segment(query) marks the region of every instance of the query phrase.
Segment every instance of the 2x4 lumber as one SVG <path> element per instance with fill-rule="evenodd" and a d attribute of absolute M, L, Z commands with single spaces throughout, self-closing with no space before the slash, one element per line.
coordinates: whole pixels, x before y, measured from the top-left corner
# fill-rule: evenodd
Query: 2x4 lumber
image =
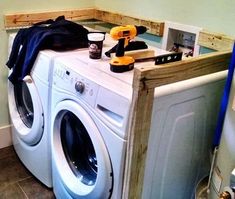
<path fill-rule="evenodd" d="M 40 21 L 50 19 L 54 19 L 59 16 L 63 15 L 69 20 L 75 21 L 89 19 L 97 19 L 102 21 L 120 25 L 132 24 L 137 25 L 142 25 L 147 27 L 149 33 L 159 36 L 163 36 L 164 28 L 164 22 L 160 21 L 154 21 L 137 18 L 123 15 L 122 14 L 114 13 L 93 8 L 86 8 L 82 9 L 73 10 L 57 11 L 53 11 L 33 13 L 29 13 L 9 14 L 4 15 L 5 21 L 5 29 L 24 27 L 25 26 L 29 26 Z M 226 35 L 202 30 L 199 35 L 198 45 L 219 51 L 231 50 L 235 39 Z"/>
<path fill-rule="evenodd" d="M 143 87 L 149 88 L 153 88 L 164 85 L 196 77 L 213 73 L 228 69 L 229 64 L 231 56 L 231 51 L 225 51 L 223 52 L 214 52 L 206 54 L 200 55 L 197 57 L 190 58 L 183 60 L 166 64 L 160 65 L 153 65 L 148 67 L 144 67 L 136 68 L 136 77 L 134 78 L 135 82 L 132 84 L 143 89 Z M 140 81 L 140 83 L 137 82 Z"/>
<path fill-rule="evenodd" d="M 153 102 L 154 94 L 154 88 L 151 89 L 134 89 L 133 94 L 133 99 L 132 108 L 133 116 L 131 126 L 130 125 L 131 130 L 128 139 L 127 151 L 125 167 L 124 183 L 123 190 L 123 194 L 122 199 L 137 199 L 141 198 L 142 191 L 143 187 L 144 171 L 145 167 L 145 162 L 147 150 L 151 119 Z"/>
<path fill-rule="evenodd" d="M 43 12 L 35 13 L 28 13 L 10 14 L 6 14 L 4 20 L 6 29 L 20 27 L 29 26 L 34 24 L 40 21 L 43 21 L 49 19 L 54 19 L 58 17 L 59 16 L 64 15 L 66 19 L 73 21 L 83 20 L 88 19 L 93 19 L 94 17 L 95 9 L 93 8 L 89 8 L 85 9 L 82 9 L 72 10 Z"/>
<path fill-rule="evenodd" d="M 232 50 L 233 45 L 235 40 L 235 38 L 233 38 L 229 36 L 223 34 L 208 32 L 210 31 L 201 31 L 199 34 L 198 44 L 201 46 L 203 46 L 214 50 L 221 51 Z"/>
<path fill-rule="evenodd" d="M 126 24 L 141 25 L 145 26 L 148 28 L 148 32 L 155 35 L 159 36 L 163 36 L 164 26 L 164 22 L 160 21 L 153 21 L 142 19 L 137 18 L 123 15 L 122 14 L 114 13 L 97 9 L 95 12 L 95 18 L 99 20 L 115 24 L 120 25 L 128 25 Z"/>
<path fill-rule="evenodd" d="M 148 147 L 149 136 L 154 95 L 154 89 L 155 87 L 180 81 L 228 69 L 232 52 L 215 52 L 209 54 L 180 61 L 162 65 L 160 66 L 153 66 L 142 68 L 135 68 L 134 72 L 133 89 L 134 87 L 133 98 L 133 103 L 132 108 L 133 116 L 131 119 L 130 133 L 128 139 L 127 154 L 125 168 L 124 185 L 122 199 L 138 199 L 142 197 L 142 193 L 146 158 Z"/>

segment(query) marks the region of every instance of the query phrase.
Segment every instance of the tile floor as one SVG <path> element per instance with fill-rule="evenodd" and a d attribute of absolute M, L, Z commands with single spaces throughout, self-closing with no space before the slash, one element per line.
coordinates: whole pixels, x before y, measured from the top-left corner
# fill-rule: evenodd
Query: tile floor
<path fill-rule="evenodd" d="M 52 189 L 50 189 L 45 186 L 32 176 L 32 175 L 23 165 L 20 161 L 15 152 L 12 146 L 11 146 L 1 149 L 0 150 L 0 199 L 55 199 Z"/>

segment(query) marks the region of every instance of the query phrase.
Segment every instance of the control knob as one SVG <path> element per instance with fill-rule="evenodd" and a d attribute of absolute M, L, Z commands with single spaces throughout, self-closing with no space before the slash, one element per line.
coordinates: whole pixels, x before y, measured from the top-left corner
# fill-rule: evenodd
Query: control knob
<path fill-rule="evenodd" d="M 83 92 L 85 88 L 85 84 L 83 82 L 79 81 L 78 80 L 75 84 L 75 90 L 80 93 L 84 93 Z"/>

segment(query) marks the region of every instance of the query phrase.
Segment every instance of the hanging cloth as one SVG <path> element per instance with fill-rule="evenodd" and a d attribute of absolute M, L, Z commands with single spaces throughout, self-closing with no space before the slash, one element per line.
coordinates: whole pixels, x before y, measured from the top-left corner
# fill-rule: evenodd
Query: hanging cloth
<path fill-rule="evenodd" d="M 47 20 L 36 24 L 29 28 L 19 30 L 14 40 L 11 52 L 8 60 L 6 64 L 12 71 L 8 79 L 14 84 L 23 79 L 27 75 L 29 75 L 35 61 L 40 50 L 49 49 L 60 51 L 72 50 L 72 49 L 88 47 L 88 40 L 87 35 L 89 32 L 87 29 L 80 25 L 71 21 L 66 20 L 63 15 L 54 20 Z"/>

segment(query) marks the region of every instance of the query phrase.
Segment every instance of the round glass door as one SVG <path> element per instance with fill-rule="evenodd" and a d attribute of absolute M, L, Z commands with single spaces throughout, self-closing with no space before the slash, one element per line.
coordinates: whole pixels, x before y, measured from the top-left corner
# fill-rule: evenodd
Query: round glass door
<path fill-rule="evenodd" d="M 22 82 L 14 86 L 15 100 L 17 109 L 20 117 L 24 124 L 29 128 L 31 128 L 33 123 L 34 116 L 34 112 L 32 99 L 28 88 L 26 84 L 27 83 Z"/>
<path fill-rule="evenodd" d="M 61 140 L 64 153 L 68 163 L 75 176 L 83 183 L 87 185 L 94 185 L 96 181 L 98 168 L 97 167 L 97 160 L 95 150 L 93 146 L 92 142 L 86 129 L 82 123 L 74 114 L 70 112 L 66 112 L 61 120 Z"/>
<path fill-rule="evenodd" d="M 75 102 L 70 100 L 66 100 L 57 104 L 54 110 L 52 118 L 52 148 L 53 166 L 57 173 L 56 178 L 59 178 L 70 195 L 74 198 L 78 198 L 82 197 L 86 199 L 95 198 L 109 198 L 111 194 L 113 181 L 112 166 L 110 160 L 109 155 L 100 132 L 103 129 L 98 129 L 93 119 L 88 112 Z"/>
<path fill-rule="evenodd" d="M 14 133 L 25 143 L 32 146 L 37 144 L 40 140 L 42 136 L 44 128 L 44 121 L 42 105 L 40 99 L 37 89 L 33 81 L 30 84 L 23 81 L 14 85 L 10 82 L 8 82 L 8 98 L 10 115 L 12 122 L 14 130 L 15 129 Z"/>

